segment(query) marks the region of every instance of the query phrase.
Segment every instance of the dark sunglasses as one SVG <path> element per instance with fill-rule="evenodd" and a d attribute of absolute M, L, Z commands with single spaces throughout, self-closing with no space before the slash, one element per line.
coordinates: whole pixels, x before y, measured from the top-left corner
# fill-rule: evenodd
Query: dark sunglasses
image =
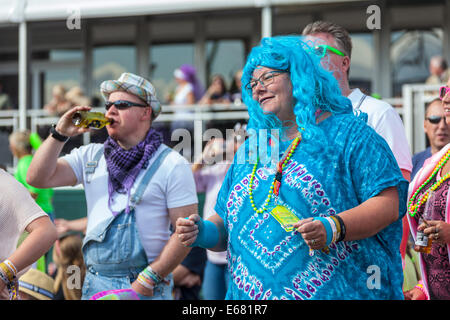
<path fill-rule="evenodd" d="M 137 107 L 148 107 L 148 105 L 139 104 L 137 103 L 125 100 L 119 100 L 112 102 L 110 101 L 106 102 L 105 105 L 106 110 L 109 110 L 113 104 L 118 110 L 124 110 L 134 106 Z"/>
<path fill-rule="evenodd" d="M 445 122 L 445 116 L 429 116 L 431 117 L 427 117 L 427 119 L 430 123 L 435 124 L 439 124 L 443 118 Z"/>

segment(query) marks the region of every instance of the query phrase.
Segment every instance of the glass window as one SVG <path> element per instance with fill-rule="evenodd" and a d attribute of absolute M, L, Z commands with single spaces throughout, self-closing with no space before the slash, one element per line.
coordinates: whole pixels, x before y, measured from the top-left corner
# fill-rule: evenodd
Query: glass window
<path fill-rule="evenodd" d="M 80 50 L 75 50 L 51 50 L 49 53 L 49 59 L 52 61 L 58 61 L 77 60 L 82 61 L 83 59 L 83 52 Z"/>
<path fill-rule="evenodd" d="M 359 88 L 367 94 L 371 94 L 373 68 L 374 64 L 374 54 L 373 56 L 374 49 L 373 36 L 369 33 L 361 33 L 359 34 L 351 34 L 352 43 L 353 47 L 352 52 L 349 79 L 350 88 Z"/>
<path fill-rule="evenodd" d="M 402 85 L 409 83 L 424 83 L 430 75 L 429 64 L 431 57 L 438 55 L 442 55 L 443 34 L 442 29 L 437 28 L 432 30 L 422 31 L 424 30 L 415 30 L 409 31 L 405 30 L 392 32 L 391 39 L 391 54 L 393 82 L 393 92 L 394 96 L 400 96 L 402 92 Z"/>
<path fill-rule="evenodd" d="M 61 69 L 56 69 L 46 70 L 44 73 L 44 104 L 48 103 L 52 97 L 52 90 L 54 86 L 58 85 L 62 85 L 67 91 L 76 86 L 81 86 L 81 73 L 79 69 L 73 68 L 63 68 Z"/>
<path fill-rule="evenodd" d="M 174 70 L 181 66 L 183 64 L 194 64 L 194 45 L 191 43 L 174 43 L 172 44 L 153 44 L 150 46 L 151 80 L 155 87 L 159 99 L 163 104 L 168 103 L 175 90 L 176 85 L 173 74 Z"/>
<path fill-rule="evenodd" d="M 100 85 L 103 81 L 113 79 L 118 79 L 122 73 L 127 72 L 136 73 L 136 50 L 135 46 L 108 46 L 106 47 L 100 47 L 94 48 L 93 53 L 92 95 L 101 99 L 102 99 L 100 91 L 99 92 Z"/>
<path fill-rule="evenodd" d="M 235 72 L 243 68 L 245 61 L 245 48 L 243 40 L 216 40 L 214 41 L 208 41 L 206 46 L 207 68 L 207 76 L 208 84 L 214 74 L 220 74 L 224 77 L 227 84 L 227 88 L 229 88 Z"/>

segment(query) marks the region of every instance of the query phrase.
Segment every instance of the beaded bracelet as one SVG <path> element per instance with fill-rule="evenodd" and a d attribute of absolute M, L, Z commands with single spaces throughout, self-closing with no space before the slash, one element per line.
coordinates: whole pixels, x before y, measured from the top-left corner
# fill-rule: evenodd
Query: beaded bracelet
<path fill-rule="evenodd" d="M 0 279 L 7 285 L 8 285 L 10 281 L 6 275 L 1 271 L 3 270 L 0 270 Z"/>

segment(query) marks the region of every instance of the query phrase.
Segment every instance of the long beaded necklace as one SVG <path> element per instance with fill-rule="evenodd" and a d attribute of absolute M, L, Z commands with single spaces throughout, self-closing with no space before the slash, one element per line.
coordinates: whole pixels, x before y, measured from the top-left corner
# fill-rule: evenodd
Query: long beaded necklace
<path fill-rule="evenodd" d="M 254 211 L 258 214 L 265 212 L 273 194 L 277 198 L 279 194 L 279 189 L 281 185 L 282 171 L 290 159 L 296 148 L 301 141 L 302 138 L 300 132 L 296 137 L 285 152 L 282 158 L 277 165 L 277 171 L 271 186 L 270 187 L 268 195 L 261 208 L 257 208 L 254 201 L 253 196 L 253 183 L 259 161 L 259 155 L 257 156 L 257 160 L 253 168 L 249 184 L 249 196 L 252 207 Z"/>
<path fill-rule="evenodd" d="M 435 191 L 440 185 L 450 177 L 450 172 L 449 172 L 438 180 L 429 188 L 425 192 L 418 200 L 415 205 L 414 202 L 421 191 L 437 174 L 440 171 L 450 158 L 450 151 L 449 149 L 443 158 L 439 161 L 432 173 L 424 183 L 418 188 L 410 199 L 408 205 L 408 212 L 413 218 L 421 206 L 427 201 L 429 196 L 431 192 Z"/>

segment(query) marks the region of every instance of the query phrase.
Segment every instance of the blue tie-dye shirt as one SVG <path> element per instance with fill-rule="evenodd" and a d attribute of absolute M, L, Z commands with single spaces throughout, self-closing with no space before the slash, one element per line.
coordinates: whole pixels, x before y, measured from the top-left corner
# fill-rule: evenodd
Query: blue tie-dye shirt
<path fill-rule="evenodd" d="M 403 177 L 394 157 L 387 144 L 378 134 L 361 120 L 352 115 L 336 115 L 326 119 L 319 124 L 329 145 L 317 148 L 301 141 L 284 170 L 278 203 L 287 207 L 301 219 L 313 217 L 334 215 L 351 208 L 355 207 L 389 187 L 396 186 L 399 193 L 399 219 L 374 236 L 356 241 L 342 242 L 331 245 L 329 255 L 317 250 L 311 258 L 308 247 L 297 231 L 286 232 L 269 212 L 271 208 L 262 214 L 256 214 L 250 203 L 248 186 L 253 166 L 249 161 L 238 165 L 236 159 L 244 157 L 248 143 L 238 150 L 235 161 L 228 172 L 218 197 L 215 209 L 223 220 L 228 234 L 227 255 L 230 277 L 226 299 L 402 299 L 403 274 L 399 249 L 402 235 L 401 219 L 406 212 L 407 182 Z M 258 208 L 263 204 L 273 181 L 276 161 L 265 165 L 259 163 L 255 177 L 253 197 Z M 281 155 L 289 145 L 290 141 L 282 142 L 279 149 Z"/>

